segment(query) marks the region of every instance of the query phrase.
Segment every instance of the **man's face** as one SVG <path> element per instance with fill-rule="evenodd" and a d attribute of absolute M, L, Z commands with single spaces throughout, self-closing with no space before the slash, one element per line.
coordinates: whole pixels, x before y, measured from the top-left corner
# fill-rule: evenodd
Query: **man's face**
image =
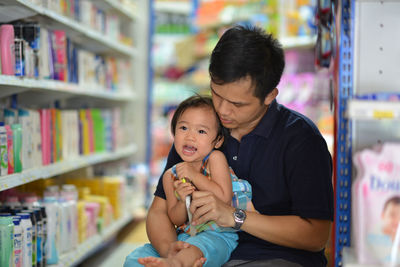
<path fill-rule="evenodd" d="M 260 99 L 254 96 L 255 87 L 252 83 L 250 78 L 246 77 L 238 81 L 221 85 L 216 84 L 212 82 L 210 86 L 211 88 L 213 104 L 217 112 L 224 127 L 231 129 L 231 135 L 240 140 L 242 136 L 248 133 L 255 128 L 267 110 L 268 106 L 276 96 L 276 89 L 268 95 L 263 103 L 260 102 Z"/>

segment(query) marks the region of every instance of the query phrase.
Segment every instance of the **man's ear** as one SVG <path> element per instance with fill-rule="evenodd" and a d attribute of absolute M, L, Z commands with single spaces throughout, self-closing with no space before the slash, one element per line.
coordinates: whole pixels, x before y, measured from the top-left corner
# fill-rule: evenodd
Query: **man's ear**
<path fill-rule="evenodd" d="M 276 98 L 279 92 L 277 88 L 274 88 L 266 97 L 264 101 L 264 104 L 268 106 L 269 105 L 270 105 L 272 101 Z"/>
<path fill-rule="evenodd" d="M 219 137 L 216 143 L 215 142 L 214 148 L 217 149 L 221 147 L 224 141 L 224 137 L 222 136 L 223 137 Z"/>

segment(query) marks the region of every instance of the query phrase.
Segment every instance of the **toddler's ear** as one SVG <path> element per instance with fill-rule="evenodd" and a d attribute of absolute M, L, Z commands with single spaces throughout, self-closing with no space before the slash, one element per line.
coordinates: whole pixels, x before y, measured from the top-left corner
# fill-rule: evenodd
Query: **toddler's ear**
<path fill-rule="evenodd" d="M 216 143 L 215 144 L 214 148 L 217 149 L 221 147 L 224 141 L 224 137 L 219 137 Z"/>

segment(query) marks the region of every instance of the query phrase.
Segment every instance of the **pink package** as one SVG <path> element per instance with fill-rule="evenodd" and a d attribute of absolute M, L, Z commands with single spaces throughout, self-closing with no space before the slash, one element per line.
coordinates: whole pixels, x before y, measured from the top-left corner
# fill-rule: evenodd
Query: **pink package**
<path fill-rule="evenodd" d="M 94 235 L 97 234 L 97 222 L 100 209 L 100 205 L 99 203 L 91 202 L 87 202 L 85 206 L 85 210 L 88 217 L 87 231 L 87 236 L 89 237 Z"/>
<path fill-rule="evenodd" d="M 14 30 L 13 25 L 9 24 L 4 24 L 0 26 L 0 56 L 1 62 L 0 62 L 2 74 L 7 75 L 14 75 L 15 73 L 15 61 L 14 38 Z"/>
<path fill-rule="evenodd" d="M 355 154 L 354 161 L 357 171 L 357 177 L 353 185 L 353 218 L 354 241 L 359 263 L 364 264 L 391 264 L 396 265 L 400 263 L 400 165 L 400 144 L 390 143 L 386 143 L 379 149 L 372 150 L 366 149 Z"/>

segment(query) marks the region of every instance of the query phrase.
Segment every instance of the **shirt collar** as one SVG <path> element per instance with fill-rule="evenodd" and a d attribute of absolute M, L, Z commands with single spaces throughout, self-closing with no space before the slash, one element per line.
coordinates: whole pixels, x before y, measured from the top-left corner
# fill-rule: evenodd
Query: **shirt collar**
<path fill-rule="evenodd" d="M 254 134 L 265 138 L 268 138 L 274 126 L 276 121 L 277 121 L 279 109 L 279 106 L 276 100 L 273 100 L 269 106 L 266 112 L 262 118 L 259 123 L 255 128 L 250 134 Z"/>

